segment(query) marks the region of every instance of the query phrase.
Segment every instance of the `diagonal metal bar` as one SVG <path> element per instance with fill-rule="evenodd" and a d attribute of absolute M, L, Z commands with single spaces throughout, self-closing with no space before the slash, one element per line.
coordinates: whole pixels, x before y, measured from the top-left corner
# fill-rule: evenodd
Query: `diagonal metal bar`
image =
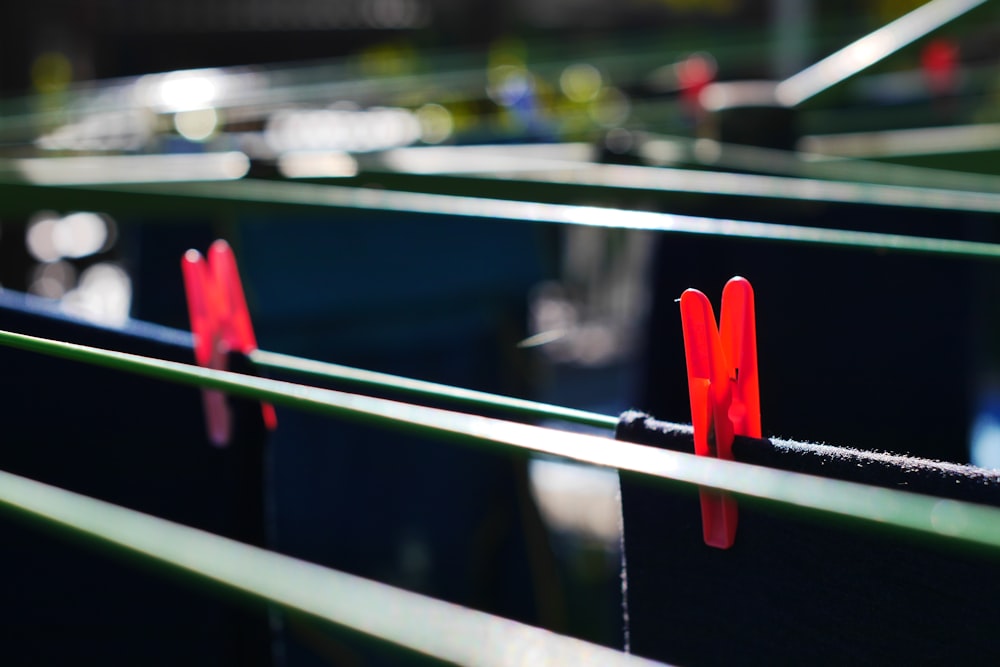
<path fill-rule="evenodd" d="M 931 0 L 894 21 L 863 37 L 781 82 L 777 87 L 776 95 L 780 103 L 786 106 L 796 106 L 838 83 L 860 72 L 909 44 L 921 38 L 969 11 L 983 4 L 987 0 Z"/>
<path fill-rule="evenodd" d="M 40 521 L 166 568 L 216 584 L 314 617 L 450 663 L 483 667 L 516 667 L 527 664 L 538 664 L 592 667 L 651 667 L 662 664 L 480 612 L 330 569 L 5 472 L 0 472 L 0 508 L 35 522 Z"/>

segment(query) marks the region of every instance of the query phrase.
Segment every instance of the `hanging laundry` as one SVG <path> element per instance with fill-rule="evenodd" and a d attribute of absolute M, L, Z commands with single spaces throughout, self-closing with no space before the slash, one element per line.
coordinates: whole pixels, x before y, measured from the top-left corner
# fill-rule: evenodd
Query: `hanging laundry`
<path fill-rule="evenodd" d="M 626 638 L 630 650 L 639 655 L 684 665 L 759 664 L 983 664 L 1000 651 L 1000 637 L 993 631 L 1000 617 L 994 602 L 1000 594 L 1000 563 L 996 557 L 915 539 L 891 530 L 853 528 L 831 516 L 799 513 L 748 498 L 740 499 L 740 531 L 731 550 L 709 549 L 703 541 L 697 494 L 654 486 L 632 474 L 621 474 L 624 537 Z M 1000 471 L 827 445 L 736 436 L 732 447 L 735 461 L 941 497 L 934 513 L 949 514 L 953 499 L 1000 506 Z M 616 435 L 617 439 L 693 453 L 692 428 L 660 421 L 633 411 L 622 416 Z M 818 478 L 814 492 L 822 495 L 823 481 Z"/>

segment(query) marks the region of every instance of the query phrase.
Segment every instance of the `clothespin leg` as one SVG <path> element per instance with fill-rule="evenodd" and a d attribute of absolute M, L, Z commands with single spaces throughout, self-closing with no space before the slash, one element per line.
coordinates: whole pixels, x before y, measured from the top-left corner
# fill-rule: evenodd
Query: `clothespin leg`
<path fill-rule="evenodd" d="M 732 460 L 733 426 L 729 416 L 733 387 L 729 363 L 726 357 L 712 307 L 706 296 L 697 290 L 686 290 L 681 296 L 681 309 L 696 455 Z M 738 519 L 737 504 L 728 494 L 710 489 L 700 489 L 704 540 L 710 546 L 725 549 L 731 547 L 734 542 Z"/>
<path fill-rule="evenodd" d="M 230 334 L 232 338 L 229 342 L 230 349 L 246 354 L 258 348 L 235 256 L 230 246 L 225 240 L 217 239 L 210 247 L 208 253 L 208 264 L 222 298 L 220 307 L 225 309 L 225 317 L 228 318 Z M 265 425 L 270 431 L 277 427 L 277 419 L 274 407 L 268 403 L 261 403 L 262 414 Z"/>
<path fill-rule="evenodd" d="M 745 278 L 735 277 L 726 283 L 723 293 L 720 321 L 720 335 L 727 360 L 734 372 L 733 396 L 728 416 L 733 424 L 735 434 L 758 438 L 762 437 L 759 390 L 754 297 L 752 286 Z"/>

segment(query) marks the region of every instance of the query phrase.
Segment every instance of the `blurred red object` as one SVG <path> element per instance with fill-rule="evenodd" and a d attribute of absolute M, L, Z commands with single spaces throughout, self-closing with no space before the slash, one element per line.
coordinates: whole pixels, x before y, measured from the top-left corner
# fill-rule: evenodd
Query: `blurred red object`
<path fill-rule="evenodd" d="M 943 38 L 939 38 L 931 41 L 925 45 L 921 53 L 921 67 L 930 93 L 935 96 L 944 96 L 953 94 L 957 91 L 959 47 L 953 41 Z"/>
<path fill-rule="evenodd" d="M 703 110 L 700 100 L 701 93 L 708 85 L 714 81 L 717 70 L 715 59 L 705 53 L 696 53 L 688 56 L 675 65 L 675 69 L 681 100 L 684 106 L 693 117 L 698 118 Z"/>

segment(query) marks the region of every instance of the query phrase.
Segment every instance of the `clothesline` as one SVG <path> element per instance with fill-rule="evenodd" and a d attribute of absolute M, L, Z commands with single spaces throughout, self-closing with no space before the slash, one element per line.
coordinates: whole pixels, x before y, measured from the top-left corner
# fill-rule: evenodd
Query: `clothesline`
<path fill-rule="evenodd" d="M 366 370 L 279 353 L 254 349 L 248 356 L 255 365 L 264 370 L 291 372 L 328 380 L 336 380 L 367 389 L 389 390 L 425 400 L 436 399 L 453 403 L 464 409 L 497 411 L 533 419 L 553 419 L 598 428 L 615 429 L 617 418 L 587 411 L 435 383 Z"/>
<path fill-rule="evenodd" d="M 691 484 L 728 491 L 750 498 L 774 502 L 802 510 L 821 512 L 1000 551 L 1000 509 L 993 507 L 834 480 L 676 452 L 599 437 L 422 406 L 221 371 L 8 332 L 0 332 L 0 344 L 62 358 L 99 365 L 163 380 L 220 390 L 243 397 L 262 400 L 292 408 L 461 440 L 466 443 L 506 446 L 524 452 L 548 454 L 580 462 L 643 474 L 667 482 Z"/>

